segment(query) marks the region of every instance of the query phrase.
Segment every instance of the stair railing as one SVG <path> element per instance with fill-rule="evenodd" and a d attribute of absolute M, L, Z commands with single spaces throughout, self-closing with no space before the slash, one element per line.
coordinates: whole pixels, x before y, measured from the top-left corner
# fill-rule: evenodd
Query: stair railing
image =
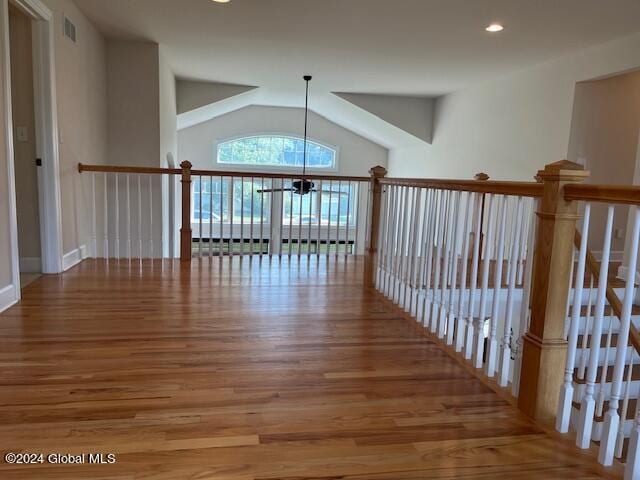
<path fill-rule="evenodd" d="M 576 431 L 576 446 L 583 449 L 589 448 L 594 440 L 599 443 L 598 461 L 604 465 L 611 465 L 616 459 L 627 462 L 624 478 L 640 478 L 638 455 L 638 435 L 639 421 L 637 409 L 630 413 L 629 408 L 637 406 L 638 386 L 633 375 L 640 348 L 640 334 L 632 321 L 640 228 L 640 188 L 586 185 L 567 185 L 564 190 L 564 199 L 571 201 L 583 201 L 584 211 L 580 231 L 575 230 L 574 243 L 578 256 L 572 291 L 570 293 L 571 314 L 568 326 L 568 346 L 565 371 L 556 420 L 556 429 L 561 432 Z M 631 205 L 628 220 L 631 230 L 626 247 L 622 282 L 609 272 L 614 264 L 611 260 L 613 234 L 616 210 L 623 209 L 623 219 L 627 221 L 627 209 Z M 605 205 L 604 217 L 592 222 L 595 203 Z M 588 246 L 590 241 L 602 243 L 599 261 Z M 628 414 L 633 412 L 635 420 L 627 420 Z M 604 226 L 603 232 L 592 231 Z M 621 290 L 622 301 L 616 289 Z M 628 440 L 628 449 L 622 448 Z"/>
<path fill-rule="evenodd" d="M 182 261 L 189 262 L 194 258 L 247 256 L 364 255 L 368 244 L 371 219 L 372 177 L 327 175 L 307 173 L 303 180 L 300 175 L 255 171 L 218 171 L 193 169 L 191 163 L 185 161 L 177 168 L 153 168 L 79 164 L 79 171 L 90 176 L 86 195 L 91 225 L 91 256 L 97 258 L 136 259 L 172 257 L 178 252 Z M 387 170 L 377 166 L 371 173 L 383 177 Z"/>
<path fill-rule="evenodd" d="M 538 182 L 509 182 L 379 178 L 374 179 L 374 201 L 380 205 L 371 238 L 377 243 L 369 252 L 373 263 L 371 283 L 377 290 L 399 306 L 452 355 L 459 355 L 502 387 L 510 386 L 520 409 L 533 418 L 556 418 L 558 431 L 576 430 L 578 447 L 589 448 L 595 435 L 600 441 L 599 462 L 609 466 L 615 458 L 620 459 L 628 436 L 627 478 L 640 478 L 640 418 L 637 414 L 632 428 L 619 418 L 632 408 L 640 389 L 632 373 L 640 336 L 631 321 L 640 219 L 635 209 L 622 302 L 608 279 L 615 204 L 640 205 L 640 188 L 581 185 L 589 174 L 579 165 L 565 161 L 547 165 L 537 176 Z M 592 202 L 608 204 L 600 263 L 588 249 Z M 580 218 L 582 235 L 574 233 Z"/>
<path fill-rule="evenodd" d="M 523 348 L 522 335 L 527 329 L 535 234 L 535 206 L 544 186 L 536 182 L 492 182 L 484 175 L 478 175 L 475 180 L 459 181 L 454 180 L 379 178 L 375 180 L 380 186 L 379 230 L 371 236 L 379 242 L 372 281 L 373 286 L 401 308 L 454 354 L 468 360 L 502 387 L 510 387 L 515 396 L 519 391 Z"/>

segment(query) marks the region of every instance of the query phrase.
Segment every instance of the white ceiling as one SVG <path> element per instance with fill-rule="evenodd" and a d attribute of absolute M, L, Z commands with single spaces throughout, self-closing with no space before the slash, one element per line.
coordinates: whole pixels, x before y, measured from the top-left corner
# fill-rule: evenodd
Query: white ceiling
<path fill-rule="evenodd" d="M 429 96 L 439 95 L 580 49 L 640 31 L 640 0 L 231 0 L 231 4 L 218 4 L 208 0 L 76 0 L 77 4 L 107 36 L 152 40 L 160 44 L 169 63 L 178 77 L 259 86 L 276 94 L 300 93 L 302 73 L 314 74 L 315 92 L 353 92 Z M 492 21 L 500 21 L 507 27 L 503 33 L 490 35 L 483 28 Z"/>

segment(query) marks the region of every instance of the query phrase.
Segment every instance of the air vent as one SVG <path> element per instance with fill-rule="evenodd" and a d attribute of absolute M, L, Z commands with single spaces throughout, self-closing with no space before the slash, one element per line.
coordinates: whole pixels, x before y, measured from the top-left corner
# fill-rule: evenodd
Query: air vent
<path fill-rule="evenodd" d="M 75 25 L 68 17 L 64 16 L 64 36 L 65 36 L 75 43 L 76 41 L 76 27 Z"/>

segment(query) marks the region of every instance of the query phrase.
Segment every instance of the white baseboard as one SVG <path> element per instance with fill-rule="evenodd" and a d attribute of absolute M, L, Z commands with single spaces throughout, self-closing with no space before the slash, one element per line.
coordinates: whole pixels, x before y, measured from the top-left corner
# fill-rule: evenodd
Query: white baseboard
<path fill-rule="evenodd" d="M 20 273 L 38 273 L 42 272 L 42 265 L 40 257 L 22 257 L 19 259 Z"/>
<path fill-rule="evenodd" d="M 63 255 L 63 272 L 71 268 L 79 263 L 83 260 L 89 257 L 87 245 L 81 245 L 80 247 L 69 252 Z"/>
<path fill-rule="evenodd" d="M 18 299 L 16 293 L 16 287 L 12 284 L 7 286 L 0 289 L 0 312 L 4 311 L 16 303 L 17 303 Z"/>

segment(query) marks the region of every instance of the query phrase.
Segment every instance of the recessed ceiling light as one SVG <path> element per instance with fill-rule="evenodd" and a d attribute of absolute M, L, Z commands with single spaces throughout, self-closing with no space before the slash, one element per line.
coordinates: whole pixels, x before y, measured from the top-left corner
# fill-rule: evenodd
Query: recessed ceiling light
<path fill-rule="evenodd" d="M 488 32 L 495 33 L 500 32 L 505 29 L 504 28 L 501 24 L 495 23 L 489 25 L 484 29 Z"/>
<path fill-rule="evenodd" d="M 228 3 L 231 1 L 229 0 L 213 0 L 214 2 L 219 3 Z"/>

